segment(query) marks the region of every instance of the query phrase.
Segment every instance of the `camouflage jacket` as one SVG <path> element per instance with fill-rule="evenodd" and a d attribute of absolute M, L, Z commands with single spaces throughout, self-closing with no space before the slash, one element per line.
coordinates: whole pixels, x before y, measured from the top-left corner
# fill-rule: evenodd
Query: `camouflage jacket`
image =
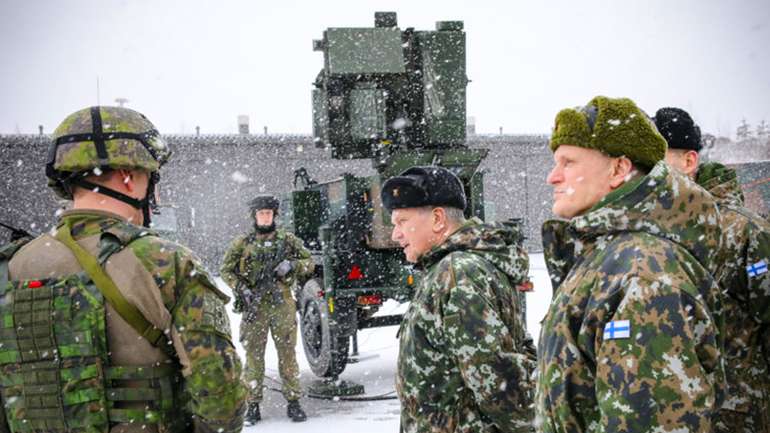
<path fill-rule="evenodd" d="M 312 274 L 315 266 L 310 253 L 304 246 L 302 241 L 293 234 L 282 229 L 277 229 L 269 234 L 260 234 L 255 230 L 246 235 L 237 238 L 233 241 L 224 258 L 220 271 L 223 279 L 233 290 L 236 297 L 235 312 L 241 312 L 247 304 L 259 304 L 269 286 L 275 285 L 278 290 L 276 294 L 286 301 L 292 300 L 292 289 L 299 280 Z M 274 269 L 282 260 L 288 260 L 292 262 L 292 271 L 282 278 L 274 274 Z"/>
<path fill-rule="evenodd" d="M 239 432 L 242 428 L 246 390 L 241 380 L 241 364 L 231 339 L 229 321 L 224 306 L 229 298 L 219 291 L 199 261 L 189 249 L 148 233 L 132 241 L 123 249 L 132 251 L 133 263 L 144 268 L 139 271 L 111 266 L 112 257 L 106 262 L 106 270 L 116 282 L 132 275 L 146 275 L 155 284 L 147 283 L 160 292 L 159 314 L 168 318 L 168 328 L 166 334 L 173 349 L 168 351 L 174 356 L 171 362 L 182 372 L 181 401 L 188 401 L 187 405 L 178 409 L 185 412 L 194 432 Z M 106 232 L 119 233 L 129 224 L 116 215 L 103 211 L 75 210 L 65 212 L 61 218 L 72 227 L 71 234 L 76 241 L 95 238 Z M 20 249 L 10 263 L 11 274 L 15 268 L 24 273 L 37 272 L 48 276 L 49 261 L 40 265 L 40 254 L 52 254 L 55 241 L 51 234 L 45 234 Z M 131 358 L 132 344 L 139 348 L 139 353 L 144 353 L 147 342 L 132 329 L 127 328 L 122 320 L 116 322 L 108 313 L 107 324 L 110 339 L 120 340 L 108 342 L 113 358 Z M 141 291 L 153 289 L 142 288 L 124 296 L 141 310 L 154 307 L 154 299 L 142 299 Z M 127 365 L 141 365 L 152 360 L 133 359 Z M 130 336 L 121 336 L 115 333 L 115 329 L 129 329 Z"/>
<path fill-rule="evenodd" d="M 762 335 L 770 332 L 770 275 L 767 271 L 770 264 L 770 224 L 743 206 L 743 197 L 735 171 L 720 164 L 708 163 L 699 167 L 696 182 L 711 193 L 718 202 L 724 241 L 721 268 L 716 270 L 714 274 L 724 292 L 725 332 L 725 355 L 727 364 L 728 392 L 723 408 L 747 413 L 752 404 L 770 404 L 770 369 L 768 365 L 770 354 L 768 346 L 763 348 Z M 768 405 L 763 411 L 770 410 Z"/>
<path fill-rule="evenodd" d="M 542 325 L 539 347 L 536 424 L 542 432 L 639 432 L 660 431 L 705 432 L 711 430 L 711 416 L 721 400 L 724 386 L 724 370 L 721 359 L 721 323 L 719 289 L 706 268 L 713 264 L 721 241 L 717 207 L 710 195 L 690 180 L 659 162 L 648 175 L 631 181 L 608 196 L 588 212 L 565 223 L 548 222 L 544 227 L 544 252 L 554 286 L 553 299 Z"/>
<path fill-rule="evenodd" d="M 529 378 L 534 368 L 534 347 L 527 346 L 520 297 L 514 286 L 527 278 L 528 256 L 521 247 L 516 233 L 502 224 L 490 225 L 474 219 L 460 228 L 443 243 L 425 254 L 418 264 L 425 272 L 402 323 L 396 388 L 402 404 L 401 425 L 405 433 L 430 432 L 514 432 L 531 430 L 533 386 Z"/>

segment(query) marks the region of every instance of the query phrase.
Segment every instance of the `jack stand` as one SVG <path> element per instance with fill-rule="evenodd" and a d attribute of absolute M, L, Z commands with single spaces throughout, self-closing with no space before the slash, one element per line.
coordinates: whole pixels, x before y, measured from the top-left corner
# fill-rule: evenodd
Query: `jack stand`
<path fill-rule="evenodd" d="M 380 356 L 377 354 L 370 354 L 361 356 L 359 352 L 358 347 L 357 333 L 351 336 L 352 340 L 352 351 L 348 358 L 348 364 L 353 364 L 358 363 L 365 360 L 377 358 Z"/>
<path fill-rule="evenodd" d="M 352 382 L 341 380 L 337 377 L 320 380 L 314 380 L 308 387 L 309 394 L 326 397 L 351 396 L 364 394 L 365 392 L 363 385 Z"/>
<path fill-rule="evenodd" d="M 351 336 L 352 342 L 352 351 L 349 356 L 348 359 L 348 363 L 351 364 L 360 362 L 358 348 L 357 333 L 355 333 Z"/>

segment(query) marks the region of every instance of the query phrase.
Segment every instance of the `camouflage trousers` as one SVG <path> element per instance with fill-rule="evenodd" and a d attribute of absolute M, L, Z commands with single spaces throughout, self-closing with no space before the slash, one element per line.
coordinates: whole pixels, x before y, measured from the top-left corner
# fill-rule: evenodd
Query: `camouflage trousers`
<path fill-rule="evenodd" d="M 260 402 L 263 397 L 263 387 L 265 368 L 264 358 L 267 341 L 268 331 L 271 335 L 278 354 L 280 375 L 283 385 L 283 395 L 288 400 L 297 400 L 301 395 L 301 388 L 299 382 L 299 368 L 297 363 L 295 350 L 297 339 L 296 307 L 293 301 L 274 305 L 270 296 L 266 296 L 259 305 L 254 315 L 255 319 L 249 323 L 243 320 L 240 327 L 240 338 L 246 352 L 246 363 L 244 371 L 244 379 L 249 387 L 249 402 Z"/>

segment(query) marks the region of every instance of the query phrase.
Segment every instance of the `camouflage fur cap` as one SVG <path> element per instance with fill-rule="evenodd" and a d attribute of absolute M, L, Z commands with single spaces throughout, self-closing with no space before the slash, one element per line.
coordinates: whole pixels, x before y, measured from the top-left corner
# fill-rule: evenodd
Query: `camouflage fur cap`
<path fill-rule="evenodd" d="M 555 152 L 560 145 L 571 145 L 598 150 L 612 157 L 626 156 L 636 165 L 647 170 L 651 169 L 657 162 L 665 158 L 667 144 L 647 115 L 629 98 L 612 98 L 597 96 L 584 107 L 563 109 L 557 114 L 550 144 L 551 150 Z"/>
<path fill-rule="evenodd" d="M 171 154 L 170 148 L 160 136 L 154 125 L 141 113 L 122 107 L 101 106 L 82 109 L 66 117 L 53 133 L 51 161 L 52 172 L 47 172 L 50 186 L 63 198 L 71 198 L 68 192 L 63 191 L 58 180 L 74 173 L 80 173 L 101 168 L 138 170 L 156 173 L 169 158 Z M 101 161 L 97 155 L 95 126 L 96 122 L 92 113 L 98 109 L 103 139 L 107 156 L 106 161 Z"/>

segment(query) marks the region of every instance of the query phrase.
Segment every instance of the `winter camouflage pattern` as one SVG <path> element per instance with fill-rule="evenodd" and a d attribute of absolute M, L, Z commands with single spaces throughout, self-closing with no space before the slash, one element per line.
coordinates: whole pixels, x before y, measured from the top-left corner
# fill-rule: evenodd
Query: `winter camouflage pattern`
<path fill-rule="evenodd" d="M 519 235 L 509 227 L 501 224 L 484 224 L 476 218 L 466 223 L 444 242 L 424 255 L 417 266 L 426 270 L 402 323 L 396 388 L 402 405 L 401 424 L 404 433 L 433 432 L 531 432 L 533 385 L 531 378 L 535 364 L 534 348 L 527 338 L 522 312 L 521 298 L 514 287 L 526 279 L 529 265 L 527 255 L 521 247 Z"/>
<path fill-rule="evenodd" d="M 240 338 L 246 350 L 246 365 L 244 377 L 250 388 L 249 402 L 261 402 L 263 395 L 264 357 L 268 331 L 272 334 L 279 358 L 279 368 L 283 386 L 283 393 L 287 400 L 295 400 L 300 397 L 299 370 L 295 352 L 297 337 L 296 307 L 292 291 L 302 279 L 312 274 L 315 266 L 310 254 L 300 239 L 282 229 L 266 234 L 260 234 L 255 231 L 234 240 L 225 256 L 221 270 L 222 277 L 232 288 L 237 299 L 234 311 L 243 314 L 240 330 Z M 292 262 L 293 270 L 281 279 L 273 273 L 273 268 L 284 259 Z M 270 281 L 258 281 L 257 275 L 270 275 Z"/>
<path fill-rule="evenodd" d="M 647 176 L 631 180 L 618 190 L 610 194 L 586 214 L 571 219 L 567 224 L 547 223 L 544 228 L 544 249 L 554 285 L 553 299 L 542 325 L 539 347 L 536 426 L 543 432 L 707 432 L 712 430 L 711 419 L 724 394 L 719 290 L 707 269 L 715 262 L 721 239 L 717 207 L 711 196 L 688 179 L 659 162 Z"/>
<path fill-rule="evenodd" d="M 151 172 L 157 171 L 170 156 L 170 149 L 158 134 L 153 124 L 142 114 L 126 108 L 102 106 L 100 110 L 103 130 L 108 157 L 108 166 L 115 169 L 133 169 Z M 60 144 L 55 155 L 54 168 L 59 171 L 76 173 L 90 170 L 101 165 L 99 161 L 93 141 L 74 141 Z M 62 122 L 53 133 L 53 142 L 63 136 L 94 133 L 90 108 L 86 108 L 73 113 Z M 145 138 L 158 157 L 157 161 L 139 140 L 120 138 L 111 140 L 108 134 L 117 132 L 141 134 L 150 133 Z"/>
<path fill-rule="evenodd" d="M 195 431 L 226 432 L 237 432 L 242 429 L 245 389 L 240 379 L 241 365 L 231 340 L 229 323 L 224 306 L 229 299 L 217 289 L 205 270 L 190 251 L 179 245 L 152 235 L 137 238 L 127 246 L 151 275 L 160 290 L 161 297 L 172 318 L 172 325 L 182 346 L 173 345 L 177 361 L 173 366 L 182 376 L 178 391 L 179 401 L 188 402 L 176 409 L 184 413 L 188 423 L 195 425 Z M 67 219 L 72 228 L 72 236 L 76 239 L 98 235 L 107 231 L 118 234 L 127 223 L 101 213 L 78 211 L 64 214 L 63 219 Z"/>
<path fill-rule="evenodd" d="M 734 170 L 717 163 L 708 163 L 699 167 L 696 182 L 711 193 L 718 202 L 724 239 L 723 249 L 724 259 L 720 270 L 713 272 L 724 292 L 725 340 L 725 355 L 728 386 L 726 398 L 715 424 L 719 432 L 741 433 L 770 432 L 770 355 L 769 346 L 763 345 L 762 336 L 770 333 L 770 273 L 763 271 L 761 263 L 770 264 L 770 224 L 743 206 L 743 196 Z"/>

